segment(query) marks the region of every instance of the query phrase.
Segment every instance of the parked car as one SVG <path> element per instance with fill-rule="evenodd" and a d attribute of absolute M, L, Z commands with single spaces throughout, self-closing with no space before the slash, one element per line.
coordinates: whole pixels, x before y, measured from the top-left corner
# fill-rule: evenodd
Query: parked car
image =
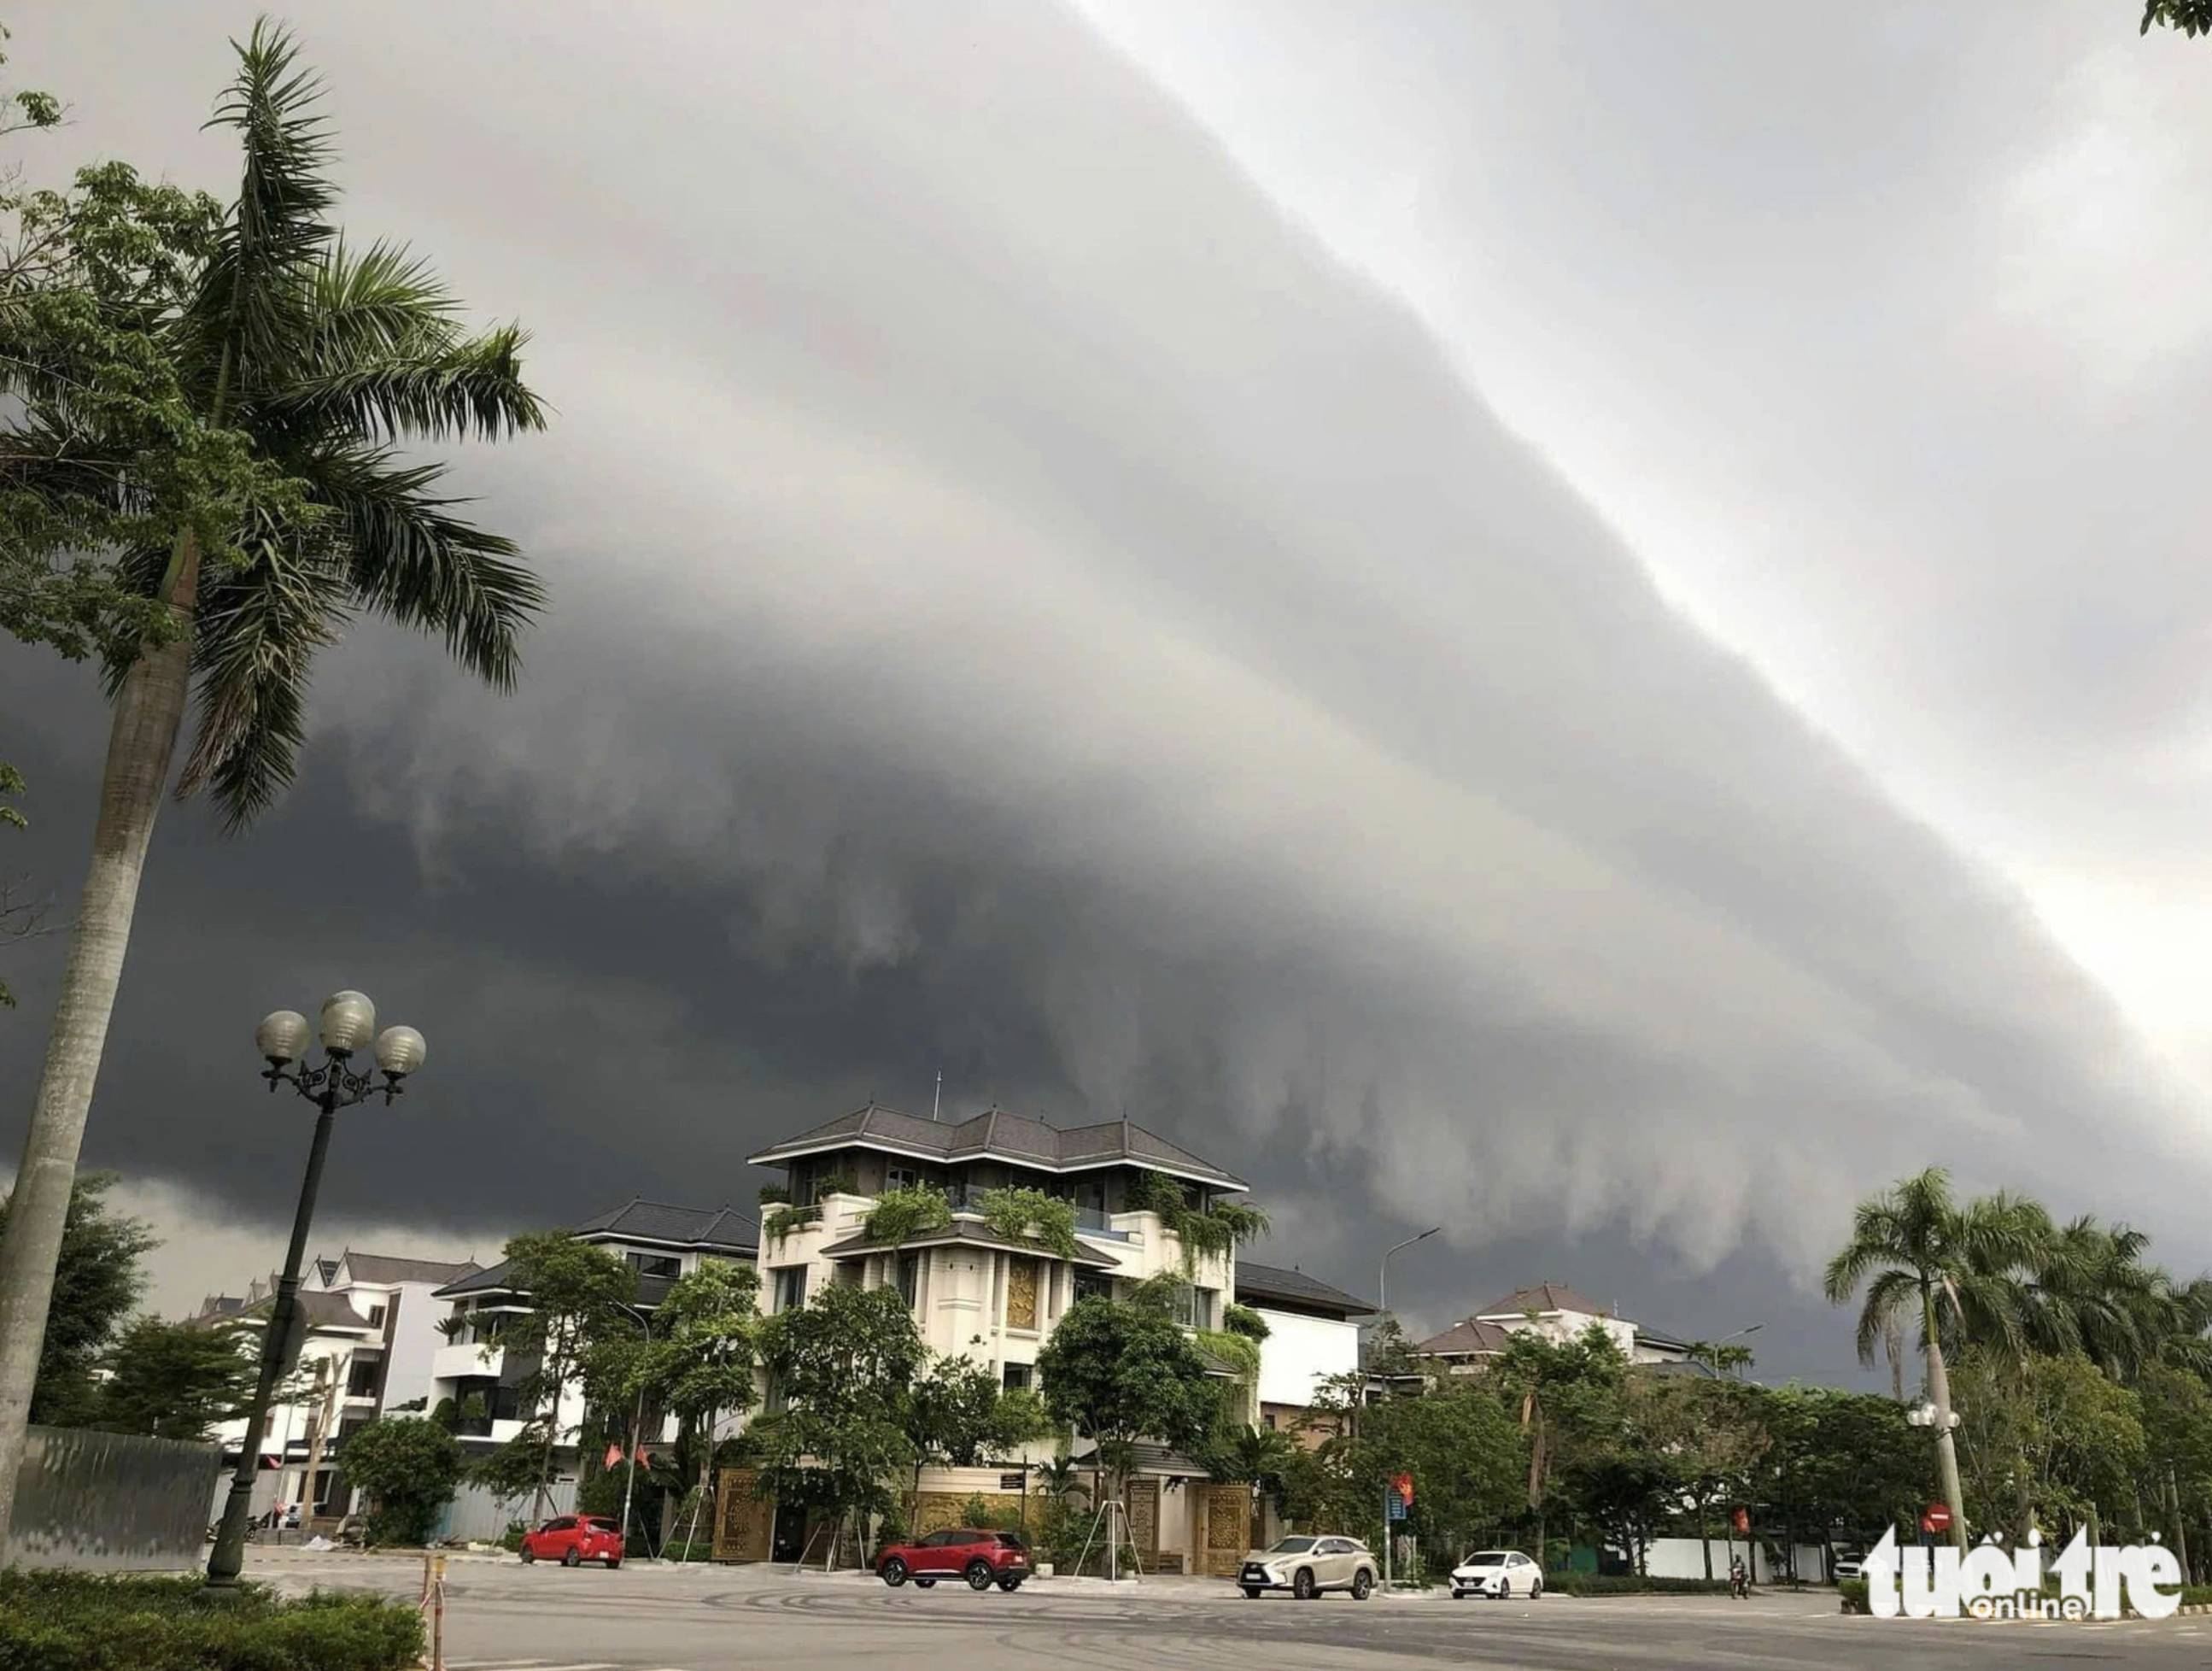
<path fill-rule="evenodd" d="M 1516 1593 L 1533 1600 L 1542 1594 L 1542 1571 L 1533 1558 L 1516 1551 L 1484 1551 L 1469 1554 L 1451 1573 L 1451 1592 L 1454 1601 L 1474 1595 L 1489 1599 L 1509 1599 Z"/>
<path fill-rule="evenodd" d="M 1299 1599 L 1312 1599 L 1326 1590 L 1348 1591 L 1356 1601 L 1364 1601 L 1380 1580 L 1377 1559 L 1360 1540 L 1348 1537 L 1294 1535 L 1284 1537 L 1268 1550 L 1248 1552 L 1241 1562 L 1237 1583 L 1247 1598 L 1256 1599 L 1264 1592 L 1286 1590 Z"/>
<path fill-rule="evenodd" d="M 1832 1564 L 1834 1577 L 1839 1581 L 1857 1579 L 1863 1576 L 1864 1556 L 1863 1552 L 1855 1551 L 1849 1552 L 1839 1552 L 1834 1558 Z"/>
<path fill-rule="evenodd" d="M 887 1585 L 896 1589 L 911 1578 L 919 1589 L 930 1589 L 942 1577 L 963 1576 L 973 1590 L 986 1591 L 994 1583 L 1009 1595 L 1018 1589 L 1031 1571 L 1028 1553 L 1022 1539 L 1014 1533 L 978 1528 L 947 1528 L 905 1543 L 887 1546 L 878 1553 L 877 1572 Z"/>
<path fill-rule="evenodd" d="M 522 1563 L 530 1564 L 540 1559 L 557 1560 L 564 1566 L 575 1567 L 587 1561 L 602 1561 L 611 1570 L 621 1565 L 625 1543 L 617 1521 L 611 1517 L 565 1515 L 556 1517 L 523 1537 L 519 1552 Z"/>

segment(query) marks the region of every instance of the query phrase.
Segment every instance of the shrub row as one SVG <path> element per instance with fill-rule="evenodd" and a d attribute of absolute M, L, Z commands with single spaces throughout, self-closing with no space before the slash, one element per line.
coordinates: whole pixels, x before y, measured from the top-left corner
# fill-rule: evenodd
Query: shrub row
<path fill-rule="evenodd" d="M 1632 1575 L 1599 1575 L 1571 1571 L 1547 1572 L 1544 1579 L 1546 1589 L 1572 1596 L 1638 1594 L 1698 1594 L 1726 1593 L 1728 1586 L 1725 1579 L 1644 1577 Z"/>
<path fill-rule="evenodd" d="M 279 1600 L 258 1586 L 246 1586 L 233 1601 L 211 1604 L 198 1599 L 198 1578 L 113 1577 L 72 1573 L 0 1572 L 0 1671 L 401 1671 L 420 1660 L 422 1624 L 416 1607 L 377 1596 L 318 1595 L 297 1601 Z"/>

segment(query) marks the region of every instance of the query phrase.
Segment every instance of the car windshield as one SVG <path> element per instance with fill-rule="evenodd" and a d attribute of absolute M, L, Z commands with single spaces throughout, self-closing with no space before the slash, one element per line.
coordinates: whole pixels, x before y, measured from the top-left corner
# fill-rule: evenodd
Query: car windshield
<path fill-rule="evenodd" d="M 1314 1548 L 1318 1540 L 1310 1537 L 1287 1537 L 1279 1540 L 1267 1552 L 1283 1554 L 1295 1554 L 1310 1552 Z"/>
<path fill-rule="evenodd" d="M 1507 1552 L 1478 1552 L 1468 1557 L 1466 1564 L 1472 1566 L 1486 1565 L 1504 1565 L 1508 1558 Z"/>
<path fill-rule="evenodd" d="M 1016 1533 L 1001 1531 L 997 1535 L 997 1542 L 1000 1546 L 1018 1549 L 1024 1549 L 1026 1546 L 1021 1537 Z"/>

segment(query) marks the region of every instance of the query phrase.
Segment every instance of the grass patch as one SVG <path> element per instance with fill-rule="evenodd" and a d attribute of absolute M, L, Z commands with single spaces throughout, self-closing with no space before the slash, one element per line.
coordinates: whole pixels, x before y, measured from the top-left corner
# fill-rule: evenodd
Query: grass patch
<path fill-rule="evenodd" d="M 248 1585 L 230 1602 L 212 1604 L 200 1600 L 198 1577 L 148 1577 L 11 1570 L 0 1574 L 0 1666 L 6 1671 L 404 1671 L 421 1657 L 423 1626 L 416 1608 L 381 1597 L 319 1594 L 301 1600 L 280 1600 L 262 1587 Z"/>

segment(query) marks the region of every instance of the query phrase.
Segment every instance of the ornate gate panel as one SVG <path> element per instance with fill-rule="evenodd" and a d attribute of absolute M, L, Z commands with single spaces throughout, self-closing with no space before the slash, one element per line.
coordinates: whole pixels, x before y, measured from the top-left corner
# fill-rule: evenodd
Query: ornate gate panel
<path fill-rule="evenodd" d="M 769 1558 L 775 1504 L 754 1496 L 757 1476 L 754 1471 L 726 1469 L 720 1473 L 714 1522 L 712 1558 L 716 1562 L 764 1561 Z"/>
<path fill-rule="evenodd" d="M 1242 1485 L 1215 1485 L 1206 1487 L 1206 1522 L 1200 1570 L 1208 1576 L 1235 1576 L 1239 1569 L 1240 1558 L 1249 1542 L 1252 1502 L 1249 1486 Z"/>
<path fill-rule="evenodd" d="M 1158 1552 L 1161 1482 L 1157 1479 L 1137 1479 L 1128 1481 L 1127 1498 L 1131 1541 L 1147 1562 Z"/>

